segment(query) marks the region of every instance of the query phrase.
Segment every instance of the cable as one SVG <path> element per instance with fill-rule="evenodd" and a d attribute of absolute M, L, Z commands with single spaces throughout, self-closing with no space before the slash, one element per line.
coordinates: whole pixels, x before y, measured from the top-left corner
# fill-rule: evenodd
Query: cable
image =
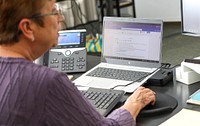
<path fill-rule="evenodd" d="M 67 8 L 64 9 L 68 9 L 66 10 L 71 9 L 73 8 L 73 4 L 71 4 L 71 6 Z M 63 0 L 66 2 L 67 1 L 72 2 L 72 0 Z M 60 1 L 57 3 L 62 2 L 64 1 Z"/>
<path fill-rule="evenodd" d="M 75 27 L 77 23 L 76 22 L 76 18 L 75 20 L 76 14 L 77 14 L 79 21 L 80 19 L 81 24 L 83 24 L 82 19 L 79 18 L 79 13 L 77 11 L 77 13 L 73 10 L 77 10 L 77 6 L 78 6 L 75 0 L 71 0 L 71 4 L 77 5 L 73 7 L 75 8 L 73 9 L 72 7 L 72 12 L 74 19 L 73 17 L 74 21 L 73 19 L 74 23 L 74 27 Z M 84 28 L 86 29 L 85 26 Z"/>
<path fill-rule="evenodd" d="M 156 69 L 152 72 L 144 76 L 143 76 L 140 78 L 129 83 L 125 85 L 117 85 L 111 88 L 112 89 L 113 89 L 120 86 L 123 87 L 125 87 L 139 81 L 140 80 L 141 80 L 150 75 L 154 73 L 160 69 L 169 69 L 167 70 L 172 69 L 178 66 L 179 65 L 176 65 L 172 67 L 171 68 L 171 64 L 169 63 L 161 63 L 161 66 Z"/>
<path fill-rule="evenodd" d="M 161 67 L 162 66 L 161 68 L 164 69 L 169 69 L 167 70 L 173 69 L 178 66 L 180 66 L 180 64 L 175 65 L 173 66 L 169 63 L 162 63 Z M 171 66 L 172 66 L 172 67 L 171 68 Z"/>
<path fill-rule="evenodd" d="M 60 30 L 66 30 L 67 28 L 67 24 L 65 20 L 66 20 L 64 14 L 65 16 L 64 12 L 67 12 L 63 10 L 65 9 L 66 10 L 72 10 L 73 6 L 74 7 L 72 3 L 71 6 L 67 7 L 65 5 L 65 8 L 63 8 L 63 4 L 64 4 L 66 3 L 67 4 L 68 5 L 66 2 L 68 1 L 69 2 L 71 2 L 71 0 L 66 0 L 65 1 L 59 1 L 57 2 L 61 11 L 61 12 L 63 15 L 63 21 L 60 21 L 62 29 Z M 64 3 L 62 2 L 65 2 L 65 3 Z M 63 27 L 64 27 L 64 28 L 63 29 Z"/>
<path fill-rule="evenodd" d="M 113 89 L 120 86 L 123 87 L 125 87 L 139 81 L 140 80 L 141 80 L 150 75 L 157 71 L 161 68 L 162 68 L 162 65 L 156 69 L 152 72 L 147 74 L 147 75 L 140 77 L 140 78 L 133 81 L 125 85 L 117 85 L 111 88 L 112 89 Z"/>
<path fill-rule="evenodd" d="M 71 4 L 73 2 L 76 6 L 78 9 L 79 13 L 77 12 L 78 19 L 81 21 L 82 26 L 86 29 L 86 28 L 83 22 L 83 17 L 86 19 L 88 19 L 86 15 L 84 14 L 83 13 L 79 5 L 81 4 L 79 2 L 75 0 L 71 0 Z M 89 23 L 89 26 L 91 26 L 92 30 L 95 30 L 98 34 L 98 30 L 92 25 L 94 24 Z M 73 16 L 75 17 L 75 12 L 73 10 L 72 8 L 72 10 L 74 15 Z M 76 25 L 75 19 L 74 17 L 74 25 Z M 94 31 L 91 32 L 93 33 Z"/>
<path fill-rule="evenodd" d="M 170 68 L 171 64 L 169 63 L 161 63 L 162 68 L 166 68 L 164 69 Z"/>

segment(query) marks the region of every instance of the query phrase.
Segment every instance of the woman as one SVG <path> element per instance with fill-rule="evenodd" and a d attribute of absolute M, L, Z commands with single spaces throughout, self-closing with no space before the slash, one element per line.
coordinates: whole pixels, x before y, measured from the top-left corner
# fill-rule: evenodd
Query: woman
<path fill-rule="evenodd" d="M 67 78 L 65 74 L 52 70 L 46 67 L 35 64 L 32 62 L 48 50 L 48 49 L 57 45 L 58 37 L 59 23 L 63 20 L 56 6 L 55 1 L 51 0 L 0 0 L 0 76 L 0 125 L 9 126 L 95 126 L 132 126 L 136 125 L 136 118 L 141 109 L 150 103 L 155 104 L 155 93 L 148 88 L 140 87 L 129 97 L 122 107 L 114 111 L 105 118 L 99 114 L 77 89 L 71 81 Z"/>

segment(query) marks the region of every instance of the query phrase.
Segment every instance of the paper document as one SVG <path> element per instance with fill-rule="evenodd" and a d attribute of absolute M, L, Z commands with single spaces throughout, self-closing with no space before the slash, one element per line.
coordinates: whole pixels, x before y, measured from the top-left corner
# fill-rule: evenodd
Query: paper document
<path fill-rule="evenodd" d="M 200 114 L 200 112 L 198 111 L 191 110 L 187 109 L 183 109 L 175 115 L 170 118 L 166 121 L 160 125 L 158 126 L 200 126 L 199 120 Z"/>
<path fill-rule="evenodd" d="M 189 63 L 183 62 L 180 64 L 189 68 L 199 74 L 200 74 L 200 64 Z"/>
<path fill-rule="evenodd" d="M 200 74 L 200 64 L 190 63 L 186 62 L 182 62 L 181 65 L 189 68 L 199 74 Z M 200 59 L 200 57 L 196 57 L 198 58 L 194 58 L 196 59 Z"/>
<path fill-rule="evenodd" d="M 73 75 L 67 75 L 70 81 L 71 79 L 72 81 Z"/>

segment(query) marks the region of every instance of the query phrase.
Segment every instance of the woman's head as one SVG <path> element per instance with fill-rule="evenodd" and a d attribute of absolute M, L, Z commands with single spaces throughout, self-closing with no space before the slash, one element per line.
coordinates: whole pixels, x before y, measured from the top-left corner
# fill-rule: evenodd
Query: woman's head
<path fill-rule="evenodd" d="M 18 25 L 21 19 L 30 17 L 30 16 L 40 12 L 40 11 L 44 5 L 46 0 L 0 0 L 0 44 L 10 44 L 14 43 L 18 41 L 18 37 L 21 32 L 18 28 Z M 34 21 L 41 26 L 43 25 L 42 20 L 38 19 Z"/>
<path fill-rule="evenodd" d="M 41 55 L 45 52 L 50 48 L 57 45 L 58 37 L 59 23 L 63 21 L 63 17 L 60 10 L 59 6 L 57 5 L 55 0 L 0 0 L 0 47 L 3 48 L 10 48 L 6 50 L 8 50 L 20 53 L 24 55 L 29 55 L 29 59 L 33 60 Z M 6 46 L 9 45 L 11 46 Z M 15 48 L 14 50 L 12 49 Z"/>

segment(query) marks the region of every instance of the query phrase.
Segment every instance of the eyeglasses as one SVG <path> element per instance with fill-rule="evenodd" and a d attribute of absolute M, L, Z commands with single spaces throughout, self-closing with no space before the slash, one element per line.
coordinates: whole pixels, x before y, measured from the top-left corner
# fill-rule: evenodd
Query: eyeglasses
<path fill-rule="evenodd" d="M 59 17 L 59 22 L 61 26 L 60 25 L 61 28 L 59 29 L 63 29 L 63 30 L 67 28 L 67 26 L 65 22 L 65 19 L 63 13 L 62 7 L 58 4 L 56 3 L 51 13 L 41 14 L 42 13 L 35 14 L 29 17 L 30 19 L 34 19 L 42 17 L 47 16 L 55 15 Z"/>
<path fill-rule="evenodd" d="M 41 14 L 39 14 L 41 13 L 35 14 L 29 17 L 30 19 L 43 17 L 46 16 L 56 15 L 60 17 L 58 18 L 62 18 L 60 19 L 64 20 L 64 17 L 62 9 L 60 5 L 56 4 L 55 5 L 51 13 Z"/>

